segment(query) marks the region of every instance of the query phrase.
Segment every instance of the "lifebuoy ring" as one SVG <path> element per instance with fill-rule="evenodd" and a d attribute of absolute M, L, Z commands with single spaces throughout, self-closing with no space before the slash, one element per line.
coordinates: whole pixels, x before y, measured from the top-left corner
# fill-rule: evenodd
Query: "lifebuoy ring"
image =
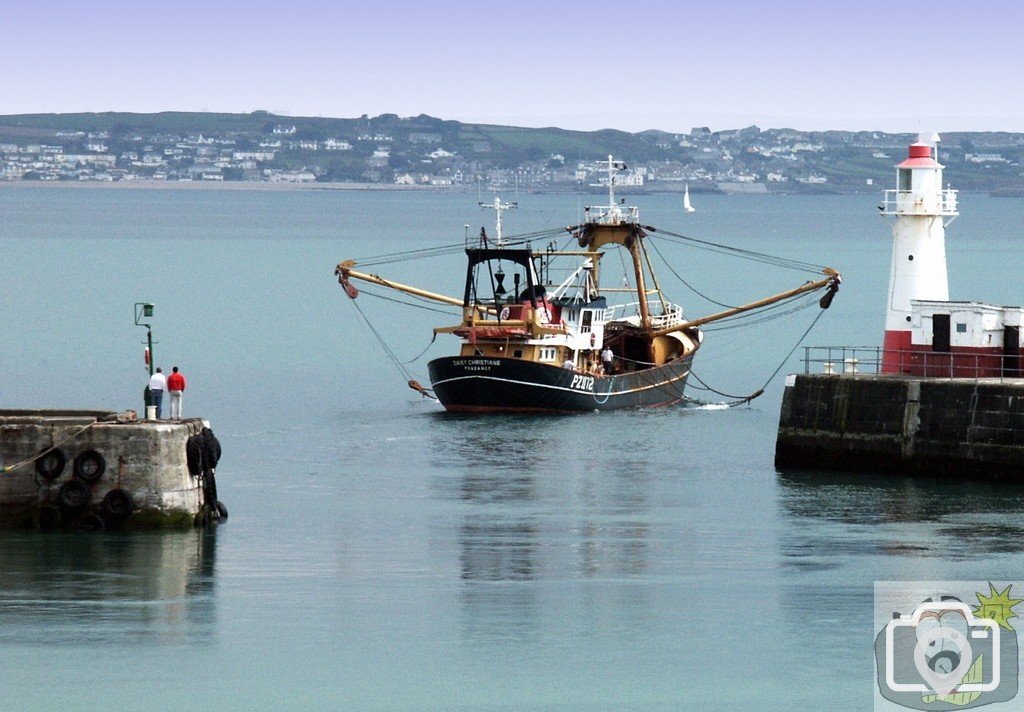
<path fill-rule="evenodd" d="M 74 465 L 74 474 L 83 481 L 92 484 L 98 481 L 102 476 L 105 471 L 105 460 L 99 452 L 90 449 L 82 452 L 75 458 Z"/>
<path fill-rule="evenodd" d="M 48 480 L 54 480 L 63 472 L 66 462 L 66 458 L 63 452 L 59 449 L 53 449 L 45 450 L 39 455 L 35 461 L 35 466 L 39 475 Z"/>
<path fill-rule="evenodd" d="M 509 319 L 510 313 L 510 308 L 506 305 L 501 311 L 499 316 L 499 320 L 504 321 Z"/>
<path fill-rule="evenodd" d="M 595 347 L 596 343 L 596 334 L 592 332 L 591 331 L 590 338 L 590 345 L 592 348 Z"/>
<path fill-rule="evenodd" d="M 102 509 L 105 514 L 112 518 L 119 519 L 127 518 L 134 509 L 134 503 L 131 494 L 125 490 L 121 489 L 111 489 L 105 496 L 102 503 Z"/>
<path fill-rule="evenodd" d="M 91 494 L 89 489 L 81 480 L 69 480 L 62 485 L 58 492 L 57 497 L 59 504 L 68 510 L 78 510 L 83 508 L 90 502 Z"/>

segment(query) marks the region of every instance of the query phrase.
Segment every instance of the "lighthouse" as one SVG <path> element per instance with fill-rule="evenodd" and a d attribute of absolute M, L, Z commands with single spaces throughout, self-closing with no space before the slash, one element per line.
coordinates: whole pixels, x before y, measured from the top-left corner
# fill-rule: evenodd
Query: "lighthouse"
<path fill-rule="evenodd" d="M 937 135 L 933 134 L 930 140 L 920 140 L 910 145 L 908 158 L 897 166 L 897 186 L 895 190 L 886 190 L 881 212 L 893 218 L 893 241 L 883 347 L 882 373 L 901 373 L 908 353 L 921 348 L 922 344 L 914 345 L 912 339 L 915 328 L 915 309 L 912 301 L 948 302 L 949 297 L 945 245 L 945 226 L 957 216 L 956 191 L 942 188 L 942 166 L 937 162 Z"/>

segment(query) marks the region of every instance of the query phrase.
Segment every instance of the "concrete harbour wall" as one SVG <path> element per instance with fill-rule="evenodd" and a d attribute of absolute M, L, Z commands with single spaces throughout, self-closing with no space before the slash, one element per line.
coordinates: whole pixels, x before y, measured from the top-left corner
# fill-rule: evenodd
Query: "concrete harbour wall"
<path fill-rule="evenodd" d="M 136 420 L 133 412 L 119 413 L 84 411 L 0 411 L 0 528 L 23 527 L 89 529 L 133 529 L 192 525 L 217 506 L 209 499 L 213 473 L 196 446 L 203 441 L 204 420 L 158 421 Z"/>
<path fill-rule="evenodd" d="M 777 439 L 775 462 L 777 467 L 884 472 L 946 476 L 1024 480 L 1024 379 L 933 379 L 909 376 L 808 374 L 789 377 L 784 394 Z"/>

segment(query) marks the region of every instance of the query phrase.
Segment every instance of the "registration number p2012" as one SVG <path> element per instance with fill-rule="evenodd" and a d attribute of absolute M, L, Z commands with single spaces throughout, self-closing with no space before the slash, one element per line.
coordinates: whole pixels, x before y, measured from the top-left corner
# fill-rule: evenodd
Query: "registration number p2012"
<path fill-rule="evenodd" d="M 570 388 L 578 390 L 593 391 L 594 389 L 594 377 L 590 376 L 576 374 L 573 377 Z"/>

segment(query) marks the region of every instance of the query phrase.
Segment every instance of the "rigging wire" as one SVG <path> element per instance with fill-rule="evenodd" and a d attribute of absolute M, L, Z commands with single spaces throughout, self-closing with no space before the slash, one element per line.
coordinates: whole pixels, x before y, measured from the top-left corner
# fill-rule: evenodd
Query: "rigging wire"
<path fill-rule="evenodd" d="M 651 245 L 658 256 L 670 271 L 677 279 L 694 293 L 711 303 L 726 308 L 735 308 L 736 305 L 727 304 L 713 299 L 695 288 L 680 275 L 663 255 L 657 245 L 656 241 L 651 240 Z"/>
<path fill-rule="evenodd" d="M 374 327 L 361 308 L 356 300 L 352 298 L 352 302 L 359 314 L 379 343 L 381 347 L 410 387 L 412 387 L 420 393 L 423 397 L 430 398 L 436 401 L 438 399 L 433 394 L 431 390 L 422 386 L 413 378 L 412 374 L 409 370 L 390 347 L 378 330 Z M 422 353 L 414 359 L 418 359 Z"/>
<path fill-rule="evenodd" d="M 747 403 L 761 395 L 771 382 L 778 374 L 814 328 L 826 310 L 822 308 L 808 327 L 775 369 L 768 377 L 760 388 L 751 395 L 744 397 L 725 393 L 710 386 L 691 370 L 690 375 L 704 387 L 696 390 L 705 390 L 727 398 L 738 398 L 737 402 L 726 404 L 731 406 Z"/>
<path fill-rule="evenodd" d="M 362 288 L 359 294 L 364 294 L 370 296 L 386 301 L 402 305 L 425 310 L 450 316 L 457 316 L 456 312 L 446 310 L 439 308 L 402 300 L 390 297 Z M 420 299 L 421 301 L 428 302 L 425 298 L 416 297 L 415 295 L 409 295 L 415 299 Z"/>
<path fill-rule="evenodd" d="M 722 326 L 712 327 L 702 329 L 705 333 L 723 331 L 748 327 L 758 324 L 765 323 L 814 306 L 817 302 L 816 293 L 812 292 L 788 300 L 784 300 L 775 304 L 721 319 Z M 787 306 L 790 307 L 783 311 L 775 311 Z"/>
<path fill-rule="evenodd" d="M 466 242 L 460 242 L 371 256 L 354 260 L 357 264 L 363 267 L 442 256 L 450 254 L 456 254 L 465 250 Z M 508 236 L 504 241 L 505 246 L 521 246 L 535 240 L 554 237 L 564 233 L 566 228 L 549 228 L 539 231 Z"/>
<path fill-rule="evenodd" d="M 434 343 L 438 334 L 435 332 L 427 345 L 418 355 L 411 359 L 407 361 L 403 362 L 403 365 L 409 365 L 419 360 L 430 348 Z"/>
<path fill-rule="evenodd" d="M 645 229 L 662 237 L 672 238 L 667 241 L 722 254 L 729 254 L 741 258 L 803 272 L 807 271 L 819 273 L 823 270 L 825 266 L 741 248 L 691 237 L 677 233 L 645 226 Z"/>
<path fill-rule="evenodd" d="M 357 311 L 379 343 L 387 356 L 389 357 L 402 377 L 407 380 L 412 380 L 412 375 L 400 360 L 368 318 L 363 311 L 356 300 L 351 300 Z"/>

